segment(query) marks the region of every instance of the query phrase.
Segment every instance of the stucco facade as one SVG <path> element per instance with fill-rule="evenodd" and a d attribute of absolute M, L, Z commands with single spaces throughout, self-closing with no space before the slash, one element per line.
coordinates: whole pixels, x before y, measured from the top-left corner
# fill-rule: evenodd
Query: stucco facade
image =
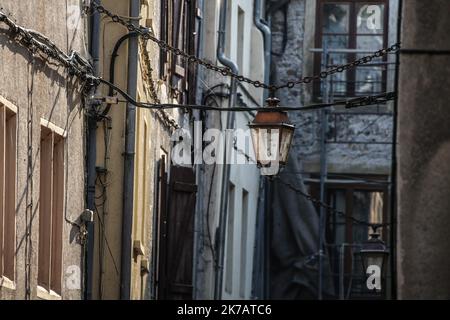
<path fill-rule="evenodd" d="M 446 1 L 434 1 L 427 3 L 416 1 L 403 1 L 402 44 L 407 49 L 418 49 L 417 54 L 402 54 L 400 60 L 398 126 L 397 199 L 398 225 L 397 229 L 398 241 L 398 256 L 397 260 L 398 276 L 398 284 L 397 291 L 399 299 L 450 299 L 450 262 L 448 254 L 448 227 L 450 223 L 448 190 L 450 186 L 448 171 L 449 155 L 449 129 L 448 96 L 442 93 L 442 88 L 448 86 L 450 69 L 448 54 L 442 56 L 439 52 L 448 52 L 449 46 L 447 41 L 450 28 L 450 23 L 446 17 L 450 10 L 450 4 Z M 432 50 L 428 52 L 420 50 Z"/>
<path fill-rule="evenodd" d="M 83 295 L 83 260 L 84 250 L 79 238 L 80 230 L 74 223 L 80 224 L 80 216 L 84 210 L 84 154 L 84 113 L 81 103 L 79 83 L 60 66 L 48 64 L 39 56 L 34 57 L 22 47 L 7 37 L 4 24 L 0 24 L 0 108 L 8 106 L 16 112 L 16 137 L 17 145 L 15 167 L 15 248 L 14 279 L 7 286 L 5 279 L 0 278 L 0 299 L 81 299 Z M 62 225 L 62 242 L 61 289 L 60 293 L 51 293 L 38 287 L 40 199 L 40 188 L 51 183 L 49 177 L 40 175 L 42 165 L 41 152 L 41 135 L 43 126 L 59 132 L 63 139 L 63 176 L 59 176 L 63 182 L 63 210 L 55 212 Z M 3 11 L 10 14 L 21 25 L 44 34 L 66 53 L 75 50 L 86 56 L 85 21 L 74 16 L 72 8 L 79 8 L 79 1 L 74 0 L 53 2 L 34 0 L 26 3 L 6 0 L 2 2 Z"/>
<path fill-rule="evenodd" d="M 158 170 L 161 160 L 164 156 L 166 169 L 170 166 L 170 158 L 172 143 L 171 138 L 176 129 L 182 127 L 184 122 L 189 130 L 189 115 L 184 115 L 177 110 L 158 111 L 137 108 L 136 113 L 133 200 L 132 253 L 130 261 L 131 269 L 130 299 L 148 299 L 155 298 L 155 253 L 151 245 L 156 241 L 154 236 L 155 220 L 157 215 L 155 186 L 158 181 Z M 125 110 L 127 104 L 120 102 L 111 108 L 106 119 L 98 123 L 97 138 L 97 166 L 98 182 L 96 186 L 98 216 L 95 222 L 95 262 L 93 299 L 120 299 L 120 263 L 122 255 L 122 234 L 124 155 L 126 115 Z M 159 74 L 160 52 L 159 47 L 152 42 L 145 43 L 139 38 L 139 47 L 136 97 L 138 101 L 154 103 L 177 103 L 176 99 L 167 86 L 167 81 L 161 79 Z M 127 33 L 127 29 L 102 18 L 101 34 L 107 35 L 101 38 L 101 57 L 102 75 L 109 75 L 111 66 L 110 62 L 114 47 L 119 39 Z M 161 1 L 141 1 L 139 22 L 142 27 L 152 28 L 156 36 L 160 36 Z M 127 88 L 128 41 L 124 41 L 117 53 L 115 65 L 115 84 L 122 88 Z M 101 3 L 109 10 L 123 16 L 129 16 L 129 1 L 118 2 L 105 0 Z M 103 93 L 107 95 L 108 89 L 104 88 Z"/>

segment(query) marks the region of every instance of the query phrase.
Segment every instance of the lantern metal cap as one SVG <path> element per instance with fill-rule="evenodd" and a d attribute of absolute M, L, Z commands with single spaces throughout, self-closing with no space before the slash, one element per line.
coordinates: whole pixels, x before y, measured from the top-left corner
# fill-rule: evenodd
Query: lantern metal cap
<path fill-rule="evenodd" d="M 385 243 L 380 238 L 380 234 L 378 233 L 372 233 L 369 240 L 363 243 L 361 250 L 359 251 L 360 253 L 371 252 L 377 252 L 381 253 L 388 254 Z"/>
<path fill-rule="evenodd" d="M 258 111 L 253 121 L 249 125 L 250 127 L 262 125 L 270 127 L 271 126 L 279 126 L 281 125 L 294 128 L 295 127 L 289 120 L 287 112 L 275 109 L 279 106 L 280 100 L 275 97 L 270 97 L 266 99 L 267 106 L 266 104 L 266 110 Z"/>
<path fill-rule="evenodd" d="M 261 171 L 263 175 L 275 175 L 279 172 L 279 168 L 286 164 L 288 155 L 294 132 L 295 126 L 289 120 L 287 112 L 283 111 L 279 107 L 280 100 L 274 97 L 271 97 L 266 100 L 266 106 L 258 111 L 252 122 L 248 124 L 251 130 L 254 149 L 258 166 L 266 170 Z M 278 150 L 271 150 L 274 146 Z"/>

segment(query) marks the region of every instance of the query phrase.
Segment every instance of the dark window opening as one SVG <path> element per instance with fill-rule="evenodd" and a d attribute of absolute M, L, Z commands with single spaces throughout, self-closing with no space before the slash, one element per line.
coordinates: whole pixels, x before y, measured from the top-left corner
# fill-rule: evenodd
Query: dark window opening
<path fill-rule="evenodd" d="M 323 51 L 315 53 L 315 75 L 322 70 L 328 69 L 334 66 L 345 64 L 370 54 L 387 46 L 388 26 L 388 0 L 363 0 L 339 1 L 319 0 L 317 8 L 316 47 Z M 316 100 L 325 100 L 325 94 L 329 97 L 351 97 L 381 93 L 386 91 L 387 67 L 387 57 L 373 59 L 369 64 L 362 65 L 334 75 L 320 82 L 316 82 L 314 86 L 314 95 Z"/>

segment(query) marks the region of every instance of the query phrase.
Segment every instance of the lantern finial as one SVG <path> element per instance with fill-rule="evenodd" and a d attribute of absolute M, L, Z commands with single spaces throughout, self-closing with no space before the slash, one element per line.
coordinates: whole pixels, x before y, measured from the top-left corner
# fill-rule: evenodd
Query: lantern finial
<path fill-rule="evenodd" d="M 266 99 L 267 107 L 278 107 L 280 102 L 280 100 L 278 98 L 274 97 L 270 97 Z"/>

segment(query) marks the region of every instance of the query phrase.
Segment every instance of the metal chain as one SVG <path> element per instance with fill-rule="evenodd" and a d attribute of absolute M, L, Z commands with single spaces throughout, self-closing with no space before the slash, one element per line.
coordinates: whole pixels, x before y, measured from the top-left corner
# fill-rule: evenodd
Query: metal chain
<path fill-rule="evenodd" d="M 151 64 L 150 58 L 147 51 L 146 47 L 147 41 L 141 39 L 139 42 L 140 49 L 143 59 L 141 59 L 143 66 L 143 79 L 147 85 L 150 96 L 154 103 L 161 104 L 161 102 L 157 95 L 157 91 L 155 87 L 153 78 L 152 74 L 153 70 Z M 172 117 L 163 110 L 158 110 L 157 114 L 160 119 L 165 125 L 174 129 L 179 129 L 180 127 Z"/>
<path fill-rule="evenodd" d="M 289 188 L 293 191 L 302 196 L 307 200 L 312 202 L 316 206 L 324 208 L 328 213 L 334 213 L 355 224 L 364 225 L 376 229 L 382 227 L 389 226 L 389 223 L 373 223 L 355 218 L 342 211 L 338 210 L 332 206 L 317 199 L 313 197 L 309 194 L 303 191 L 298 189 L 290 183 L 283 181 L 278 175 L 272 179 L 278 181 Z"/>
<path fill-rule="evenodd" d="M 324 79 L 333 74 L 340 73 L 357 66 L 371 62 L 373 59 L 382 57 L 392 52 L 397 52 L 400 48 L 400 43 L 397 43 L 388 48 L 381 49 L 370 55 L 361 58 L 347 64 L 334 67 L 328 70 L 324 71 L 317 75 L 309 77 L 305 77 L 295 81 L 291 81 L 281 85 L 266 84 L 266 83 L 256 80 L 251 79 L 235 73 L 229 68 L 215 65 L 194 55 L 191 55 L 171 45 L 166 42 L 155 37 L 149 29 L 134 25 L 130 22 L 116 14 L 113 13 L 103 7 L 94 1 L 92 3 L 92 9 L 97 11 L 98 13 L 107 15 L 112 21 L 124 25 L 130 32 L 135 31 L 146 40 L 150 40 L 156 43 L 162 50 L 171 52 L 177 56 L 181 56 L 189 63 L 194 63 L 203 66 L 208 69 L 219 73 L 225 76 L 231 77 L 241 82 L 245 82 L 250 84 L 257 88 L 262 88 L 267 89 L 273 94 L 278 90 L 284 88 L 292 88 L 296 85 L 301 84 L 307 84 L 312 82 L 312 81 Z"/>
<path fill-rule="evenodd" d="M 4 22 L 10 28 L 9 37 L 23 46 L 33 54 L 40 54 L 41 58 L 46 59 L 50 58 L 58 62 L 68 70 L 69 74 L 77 77 L 81 80 L 83 93 L 87 93 L 92 86 L 96 86 L 102 83 L 106 84 L 112 87 L 128 100 L 127 94 L 114 85 L 100 78 L 94 76 L 92 66 L 78 52 L 73 51 L 68 55 L 63 52 L 50 40 L 38 32 L 24 28 L 19 26 L 10 19 L 4 13 L 0 11 L 0 22 Z M 93 2 L 92 5 L 99 13 L 107 14 L 114 21 L 124 24 L 131 31 L 135 31 L 142 36 L 145 41 L 149 39 L 158 43 L 162 47 L 186 58 L 191 62 L 197 62 L 213 70 L 216 70 L 224 74 L 229 71 L 227 68 L 218 67 L 196 57 L 187 54 L 180 50 L 169 45 L 153 36 L 148 29 L 138 28 L 131 23 L 126 21 L 122 18 L 109 12 L 102 7 Z M 348 100 L 337 101 L 329 104 L 315 104 L 307 106 L 290 108 L 286 107 L 280 107 L 276 109 L 279 111 L 305 111 L 341 105 L 347 108 L 353 108 L 375 104 L 381 104 L 393 99 L 397 96 L 392 92 L 371 96 L 359 97 Z M 179 108 L 179 107 L 204 110 L 214 110 L 223 111 L 223 109 L 205 106 L 160 104 L 156 99 L 154 104 L 138 102 L 132 99 L 128 101 L 139 107 L 154 109 Z M 237 108 L 226 109 L 229 111 L 256 111 L 263 110 L 263 108 Z M 386 53 L 398 49 L 394 46 L 389 49 L 384 50 L 380 53 L 374 53 L 374 57 L 381 56 Z M 246 81 L 253 84 L 257 87 L 273 88 L 273 86 L 267 86 L 257 81 L 248 80 L 250 81 Z M 339 71 L 346 66 L 339 66 L 326 72 L 331 74 Z M 368 56 L 360 59 L 365 63 L 371 61 L 372 57 Z M 348 65 L 358 65 L 361 63 L 349 63 Z M 241 76 L 235 75 L 239 81 Z M 43 58 L 41 54 L 47 55 Z"/>
<path fill-rule="evenodd" d="M 383 93 L 376 95 L 372 96 L 368 96 L 353 98 L 347 101 L 346 102 L 344 107 L 348 109 L 361 107 L 371 105 L 380 104 L 384 104 L 389 101 L 397 99 L 396 98 L 396 93 L 394 92 L 389 92 L 387 93 Z"/>
<path fill-rule="evenodd" d="M 400 50 L 400 43 L 396 43 L 389 47 L 381 49 L 377 51 L 372 54 L 353 61 L 349 63 L 343 65 L 335 66 L 327 70 L 323 71 L 316 75 L 309 77 L 305 77 L 296 81 L 291 81 L 284 84 L 276 87 L 277 89 L 286 88 L 292 88 L 296 85 L 301 84 L 307 84 L 317 80 L 322 80 L 328 77 L 328 76 L 343 72 L 361 65 L 369 63 L 374 59 L 383 57 L 390 53 L 396 52 Z"/>
<path fill-rule="evenodd" d="M 176 55 L 184 57 L 190 63 L 194 63 L 205 66 L 206 68 L 234 78 L 242 82 L 247 82 L 256 87 L 261 87 L 272 92 L 282 88 L 291 88 L 297 84 L 323 79 L 335 73 L 339 73 L 362 64 L 369 63 L 375 58 L 382 57 L 391 52 L 399 51 L 400 43 L 395 44 L 389 48 L 380 50 L 373 54 L 344 65 L 335 67 L 312 77 L 307 77 L 278 86 L 265 84 L 234 73 L 228 68 L 216 66 L 195 56 L 186 53 L 153 36 L 148 29 L 137 27 L 119 16 L 108 11 L 93 1 L 91 7 L 101 14 L 106 14 L 115 22 L 122 24 L 130 31 L 134 31 L 140 34 L 144 40 L 150 40 L 156 42 L 161 49 L 172 52 Z M 31 54 L 42 53 L 46 55 L 45 59 L 50 58 L 58 62 L 68 70 L 69 74 L 78 77 L 83 83 L 84 93 L 89 81 L 93 82 L 89 85 L 97 85 L 101 82 L 106 83 L 103 79 L 94 76 L 92 67 L 78 52 L 72 51 L 69 56 L 63 52 L 50 40 L 36 31 L 26 29 L 13 22 L 7 15 L 0 11 L 0 22 L 4 22 L 9 28 L 10 32 L 9 37 L 25 47 Z M 372 104 L 383 103 L 396 98 L 394 91 L 373 96 L 360 97 L 344 101 L 339 101 L 329 105 L 309 106 L 298 108 L 285 108 L 289 110 L 305 110 L 336 105 L 343 105 L 347 108 L 355 108 Z M 375 227 L 380 227 L 389 225 L 388 223 L 380 224 L 374 224 L 354 218 L 313 197 L 276 177 L 282 183 L 314 204 L 350 220 L 354 223 Z M 134 102 L 138 106 L 157 109 L 172 107 L 172 105 L 161 105 L 156 95 L 156 90 L 150 86 L 150 90 L 154 96 L 156 104 L 150 104 Z M 259 110 L 263 108 L 231 108 L 236 110 L 227 109 L 227 111 L 238 111 Z M 194 108 L 216 110 L 205 106 L 190 106 Z M 185 107 L 179 105 L 174 107 Z"/>

